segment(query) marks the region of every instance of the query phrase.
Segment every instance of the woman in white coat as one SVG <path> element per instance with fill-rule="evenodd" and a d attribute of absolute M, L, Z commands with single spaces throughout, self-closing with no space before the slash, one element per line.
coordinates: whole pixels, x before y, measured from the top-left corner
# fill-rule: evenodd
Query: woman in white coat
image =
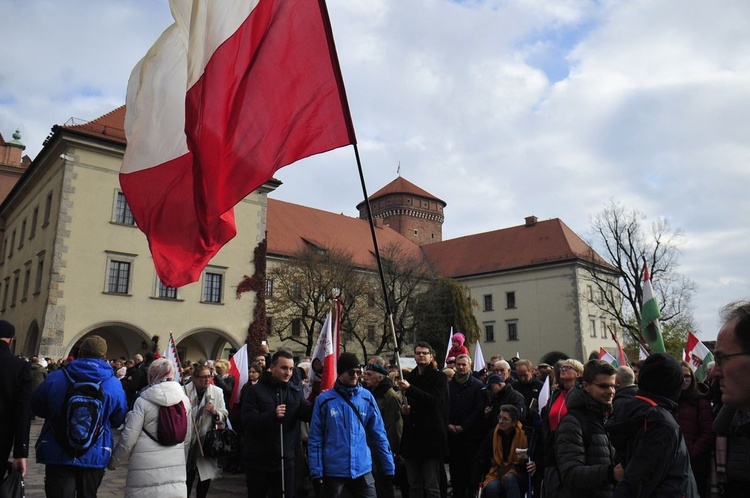
<path fill-rule="evenodd" d="M 219 473 L 217 458 L 203 458 L 197 441 L 203 442 L 206 433 L 214 427 L 217 420 L 226 423 L 228 415 L 222 390 L 211 383 L 212 377 L 209 367 L 205 365 L 199 365 L 194 368 L 191 382 L 185 386 L 185 391 L 192 406 L 196 432 L 193 433 L 193 441 L 188 458 L 187 467 L 187 481 L 188 497 L 191 491 L 192 485 L 197 473 L 198 481 L 196 488 L 197 498 L 206 498 L 211 480 Z"/>
<path fill-rule="evenodd" d="M 123 431 L 114 451 L 109 466 L 113 470 L 121 461 L 129 459 L 125 493 L 125 497 L 188 497 L 186 482 L 185 467 L 191 440 L 191 409 L 190 402 L 180 384 L 174 381 L 175 367 L 172 361 L 165 359 L 154 360 L 148 370 L 148 386 L 142 391 L 136 400 L 132 411 L 128 413 Z M 160 406 L 172 406 L 182 402 L 187 413 L 188 429 L 185 441 L 173 446 L 164 446 L 151 439 L 144 431 L 156 436 L 159 410 Z"/>

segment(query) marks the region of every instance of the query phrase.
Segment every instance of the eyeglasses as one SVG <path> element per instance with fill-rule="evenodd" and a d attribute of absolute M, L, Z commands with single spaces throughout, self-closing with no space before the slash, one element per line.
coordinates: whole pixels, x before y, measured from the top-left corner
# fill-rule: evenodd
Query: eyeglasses
<path fill-rule="evenodd" d="M 601 389 L 605 390 L 609 390 L 610 389 L 614 390 L 616 389 L 616 385 L 614 384 L 600 383 L 595 383 L 597 384 L 592 384 L 594 385 Z"/>
<path fill-rule="evenodd" d="M 361 376 L 362 376 L 362 371 L 358 369 L 351 369 L 347 371 L 347 372 L 350 377 Z"/>
<path fill-rule="evenodd" d="M 721 367 L 728 358 L 739 356 L 743 356 L 750 355 L 750 352 L 741 352 L 739 353 L 728 354 L 722 355 L 718 354 L 714 354 L 714 358 L 716 366 Z"/>
<path fill-rule="evenodd" d="M 429 351 L 415 351 L 414 355 L 417 356 L 427 356 L 431 354 Z"/>
<path fill-rule="evenodd" d="M 578 371 L 573 367 L 568 365 L 564 365 L 560 367 L 561 372 L 562 371 L 571 370 Z"/>

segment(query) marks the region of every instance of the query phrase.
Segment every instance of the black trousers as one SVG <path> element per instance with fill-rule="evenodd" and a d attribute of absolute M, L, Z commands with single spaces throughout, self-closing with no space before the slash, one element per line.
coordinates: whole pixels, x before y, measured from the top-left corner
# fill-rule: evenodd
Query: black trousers
<path fill-rule="evenodd" d="M 206 498 L 210 486 L 211 480 L 209 479 L 202 481 L 198 480 L 196 487 L 196 494 L 197 498 Z M 192 489 L 193 480 L 194 481 L 198 475 L 197 469 L 194 465 L 192 469 L 187 471 L 187 485 L 188 497 L 190 496 Z"/>
<path fill-rule="evenodd" d="M 45 491 L 47 498 L 68 498 L 74 496 L 78 498 L 96 498 L 98 489 L 105 473 L 105 469 L 97 469 L 69 466 L 47 465 L 45 471 Z"/>
<path fill-rule="evenodd" d="M 264 471 L 253 468 L 251 464 L 246 461 L 245 464 L 246 474 L 247 494 L 248 498 L 266 498 L 268 495 L 272 498 L 282 498 L 282 488 L 281 483 L 282 475 L 282 471 L 272 472 Z M 294 480 L 295 474 L 295 465 L 293 460 L 285 462 L 284 471 L 284 498 L 292 498 L 295 493 L 295 484 Z"/>

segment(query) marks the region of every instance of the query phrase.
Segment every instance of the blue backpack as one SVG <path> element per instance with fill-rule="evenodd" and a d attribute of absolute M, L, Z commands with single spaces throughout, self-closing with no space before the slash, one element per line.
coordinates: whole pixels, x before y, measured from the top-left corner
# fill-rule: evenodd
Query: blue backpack
<path fill-rule="evenodd" d="M 66 393 L 62 409 L 53 422 L 54 433 L 59 444 L 74 458 L 84 455 L 96 442 L 100 436 L 103 428 L 104 394 L 102 390 L 101 382 L 83 381 L 76 381 L 68 372 L 66 368 L 63 372 L 70 384 Z"/>

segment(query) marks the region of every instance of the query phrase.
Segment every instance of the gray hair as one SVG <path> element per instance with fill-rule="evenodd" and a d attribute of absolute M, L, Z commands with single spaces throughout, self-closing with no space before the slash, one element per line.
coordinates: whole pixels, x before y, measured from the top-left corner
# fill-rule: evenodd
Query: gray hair
<path fill-rule="evenodd" d="M 173 361 L 163 358 L 162 359 L 158 359 L 153 362 L 148 369 L 148 383 L 152 384 L 163 381 L 174 380 L 175 372 L 175 366 Z"/>
<path fill-rule="evenodd" d="M 619 387 L 622 388 L 630 386 L 635 383 L 635 376 L 634 372 L 631 367 L 627 366 L 619 366 L 616 371 L 616 379 L 619 383 Z"/>
<path fill-rule="evenodd" d="M 470 356 L 466 354 L 461 354 L 456 357 L 456 361 L 458 361 L 460 359 L 465 358 L 470 366 L 472 365 L 472 360 Z"/>

